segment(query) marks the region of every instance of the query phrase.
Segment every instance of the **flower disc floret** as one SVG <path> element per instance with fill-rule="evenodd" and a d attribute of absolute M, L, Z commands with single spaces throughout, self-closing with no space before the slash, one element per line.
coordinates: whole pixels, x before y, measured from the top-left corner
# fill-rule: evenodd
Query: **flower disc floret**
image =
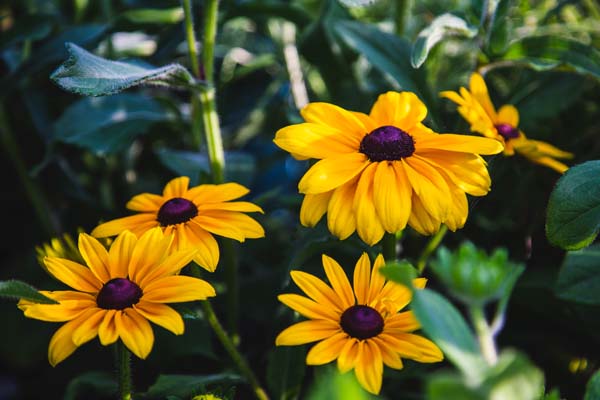
<path fill-rule="evenodd" d="M 382 332 L 384 327 L 384 320 L 377 310 L 365 305 L 355 305 L 345 310 L 342 314 L 340 324 L 343 330 L 351 337 L 359 339 L 367 339 L 376 336 Z"/>
<path fill-rule="evenodd" d="M 518 129 L 509 124 L 496 124 L 495 127 L 500 135 L 504 138 L 505 141 L 518 138 L 520 134 Z"/>
<path fill-rule="evenodd" d="M 121 310 L 132 306 L 138 303 L 143 294 L 142 291 L 138 285 L 128 279 L 122 278 L 114 278 L 103 285 L 96 298 L 96 302 L 99 307 L 105 309 L 112 309 Z"/>
<path fill-rule="evenodd" d="M 174 225 L 187 222 L 198 215 L 198 208 L 189 200 L 180 197 L 176 197 L 165 202 L 158 211 L 157 216 L 157 220 L 160 224 L 162 226 Z"/>
<path fill-rule="evenodd" d="M 369 160 L 374 162 L 385 161 L 394 161 L 411 156 L 415 150 L 414 141 L 411 136 L 399 128 L 392 126 L 382 126 L 368 134 L 361 140 L 359 151 L 367 156 Z"/>

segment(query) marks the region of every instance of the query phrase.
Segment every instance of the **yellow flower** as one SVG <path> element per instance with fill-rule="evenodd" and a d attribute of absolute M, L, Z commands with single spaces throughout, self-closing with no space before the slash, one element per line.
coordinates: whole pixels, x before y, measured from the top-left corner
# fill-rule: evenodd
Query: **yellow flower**
<path fill-rule="evenodd" d="M 545 142 L 528 139 L 522 131 L 518 129 L 519 119 L 518 110 L 512 105 L 503 105 L 497 112 L 489 97 L 488 90 L 483 77 L 477 73 L 472 73 L 469 90 L 463 87 L 460 88 L 460 94 L 452 91 L 445 91 L 440 93 L 441 96 L 449 99 L 459 105 L 458 112 L 470 123 L 472 131 L 477 132 L 489 138 L 494 138 L 505 145 L 504 156 L 512 156 L 516 152 L 536 163 L 550 167 L 560 173 L 564 173 L 569 167 L 555 159 L 569 159 L 573 157 L 572 153 L 563 151 Z"/>
<path fill-rule="evenodd" d="M 58 257 L 81 263 L 83 260 L 75 242 L 70 234 L 66 233 L 59 237 L 52 238 L 49 243 L 44 243 L 40 246 L 35 247 L 37 262 L 45 269 L 45 265 L 44 261 L 45 257 Z"/>
<path fill-rule="evenodd" d="M 128 209 L 140 212 L 138 214 L 113 220 L 99 225 L 90 233 L 96 237 L 104 237 L 116 235 L 125 230 L 129 230 L 139 236 L 153 227 L 160 226 L 166 234 L 174 233 L 173 250 L 199 249 L 194 258 L 196 263 L 211 272 L 216 269 L 219 259 L 219 247 L 213 234 L 235 239 L 242 242 L 247 238 L 264 238 L 264 230 L 258 222 L 242 212 L 263 212 L 261 208 L 249 202 L 239 201 L 230 201 L 249 193 L 248 189 L 236 183 L 229 183 L 217 185 L 201 185 L 188 189 L 189 177 L 178 177 L 166 184 L 162 195 L 145 193 L 134 196 L 126 205 Z"/>
<path fill-rule="evenodd" d="M 393 233 L 404 229 L 407 224 L 422 234 L 432 234 L 438 231 L 441 223 L 445 223 L 453 231 L 465 225 L 468 212 L 466 193 L 476 196 L 486 195 L 490 188 L 490 180 L 485 161 L 477 154 L 494 154 L 502 151 L 502 146 L 496 141 L 464 135 L 438 134 L 422 124 L 428 110 L 415 94 L 408 92 L 389 92 L 379 96 L 369 115 L 345 110 L 329 103 L 310 103 L 300 112 L 306 122 L 282 128 L 277 133 L 274 142 L 280 147 L 300 159 L 320 159 L 306 173 L 299 183 L 299 191 L 305 194 L 300 213 L 301 224 L 310 227 L 316 225 L 326 212 L 329 231 L 341 239 L 347 238 L 355 231 L 368 245 L 373 245 L 381 239 L 385 231 Z"/>
<path fill-rule="evenodd" d="M 187 249 L 170 254 L 169 249 L 173 240 L 173 235 L 163 235 L 161 228 L 153 228 L 142 235 L 139 239 L 132 232 L 124 231 L 117 237 L 108 250 L 96 239 L 84 233 L 79 235 L 78 248 L 87 266 L 62 258 L 45 257 L 46 268 L 53 276 L 73 289 L 64 291 L 39 291 L 44 295 L 60 303 L 58 304 L 39 304 L 24 300 L 20 301 L 18 305 L 26 317 L 52 322 L 66 322 L 53 336 L 49 345 L 48 355 L 50 364 L 54 366 L 72 354 L 76 348 L 98 336 L 102 345 L 109 345 L 120 339 L 136 356 L 145 359 L 153 348 L 154 336 L 149 320 L 178 335 L 184 333 L 184 324 L 181 315 L 164 303 L 172 303 L 202 300 L 216 295 L 214 289 L 207 281 L 177 274 L 194 257 L 196 250 Z"/>
<path fill-rule="evenodd" d="M 292 279 L 310 298 L 295 294 L 284 294 L 277 297 L 280 301 L 311 320 L 296 323 L 283 331 L 276 337 L 276 345 L 300 345 L 320 341 L 308 351 L 306 361 L 308 365 L 322 365 L 337 359 L 338 370 L 343 373 L 354 369 L 358 382 L 368 391 L 376 394 L 380 392 L 384 365 L 396 369 L 403 369 L 402 357 L 426 363 L 441 361 L 444 357 L 438 347 L 432 342 L 412 332 L 421 327 L 411 311 L 398 312 L 408 305 L 411 300 L 411 292 L 405 287 L 385 279 L 378 271 L 385 264 L 381 254 L 376 258 L 372 271 L 368 255 L 364 253 L 357 262 L 354 272 L 354 289 L 352 288 L 342 267 L 330 257 L 323 255 L 323 266 L 331 287 L 311 274 L 298 271 L 291 271 Z M 414 280 L 415 287 L 424 288 L 426 281 L 423 277 Z"/>

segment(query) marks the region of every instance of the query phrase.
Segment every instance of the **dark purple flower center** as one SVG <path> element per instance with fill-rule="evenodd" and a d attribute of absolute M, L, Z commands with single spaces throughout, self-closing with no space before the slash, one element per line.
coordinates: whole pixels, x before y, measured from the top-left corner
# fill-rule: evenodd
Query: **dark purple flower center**
<path fill-rule="evenodd" d="M 139 286 L 127 279 L 123 278 L 115 278 L 105 283 L 104 285 L 98 294 L 96 300 L 98 307 L 105 309 L 114 309 L 121 310 L 138 303 L 143 293 Z"/>
<path fill-rule="evenodd" d="M 519 137 L 519 130 L 511 125 L 509 124 L 496 124 L 495 127 L 500 135 L 506 140 L 514 139 Z"/>
<path fill-rule="evenodd" d="M 186 199 L 177 197 L 169 200 L 162 205 L 158 212 L 157 219 L 161 226 L 173 225 L 186 222 L 198 215 L 198 210 L 194 203 Z"/>
<path fill-rule="evenodd" d="M 411 156 L 415 150 L 413 138 L 409 134 L 398 128 L 393 126 L 383 126 L 374 130 L 363 138 L 360 144 L 359 151 L 367 156 L 369 160 L 374 162 L 385 161 L 392 161 Z"/>
<path fill-rule="evenodd" d="M 359 339 L 367 339 L 376 336 L 383 331 L 384 321 L 379 312 L 369 306 L 363 305 L 356 305 L 345 310 L 341 317 L 341 327 L 349 336 Z"/>

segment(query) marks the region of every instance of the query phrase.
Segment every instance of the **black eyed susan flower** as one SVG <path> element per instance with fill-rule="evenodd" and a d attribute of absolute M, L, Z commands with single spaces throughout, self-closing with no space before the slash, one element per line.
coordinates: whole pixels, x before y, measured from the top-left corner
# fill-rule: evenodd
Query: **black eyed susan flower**
<path fill-rule="evenodd" d="M 282 128 L 277 132 L 274 142 L 298 159 L 320 159 L 306 173 L 299 183 L 299 191 L 305 194 L 300 213 L 301 224 L 314 227 L 327 212 L 328 229 L 342 240 L 356 231 L 362 240 L 371 246 L 380 241 L 385 231 L 395 233 L 409 225 L 422 234 L 434 234 L 443 222 L 453 231 L 465 225 L 468 212 L 466 193 L 476 196 L 484 196 L 490 189 L 490 179 L 485 162 L 478 154 L 494 154 L 502 151 L 502 145 L 496 141 L 471 136 L 450 134 L 437 134 L 422 124 L 428 110 L 415 94 L 408 92 L 389 92 L 379 96 L 369 115 L 345 110 L 329 103 L 310 103 L 300 112 L 306 122 Z"/>
<path fill-rule="evenodd" d="M 129 230 L 138 236 L 154 227 L 160 226 L 166 234 L 174 233 L 173 250 L 199 249 L 194 258 L 196 263 L 211 272 L 215 270 L 219 260 L 219 247 L 213 234 L 237 240 L 242 242 L 247 238 L 264 238 L 264 230 L 257 221 L 242 213 L 247 212 L 263 212 L 261 208 L 249 202 L 241 201 L 231 201 L 247 194 L 250 190 L 236 183 L 213 185 L 207 184 L 189 188 L 189 177 L 179 177 L 168 182 L 161 195 L 145 193 L 133 197 L 125 206 L 129 209 L 140 213 L 138 214 L 113 220 L 99 225 L 91 232 L 94 237 L 106 237 L 116 235 L 125 230 Z"/>
<path fill-rule="evenodd" d="M 446 91 L 440 93 L 441 96 L 449 99 L 459 105 L 458 110 L 465 120 L 469 121 L 472 131 L 497 140 L 505 145 L 504 156 L 512 156 L 515 152 L 525 157 L 531 161 L 551 168 L 560 173 L 564 173 L 569 167 L 555 159 L 569 159 L 573 157 L 572 153 L 563 151 L 545 142 L 528 139 L 522 131 L 518 129 L 519 119 L 518 110 L 512 105 L 503 105 L 497 112 L 490 99 L 487 87 L 483 78 L 479 73 L 472 73 L 468 90 L 462 86 L 458 92 Z"/>
<path fill-rule="evenodd" d="M 135 355 L 143 359 L 147 357 L 153 346 L 154 336 L 150 321 L 178 335 L 184 333 L 184 323 L 179 313 L 164 303 L 172 303 L 202 300 L 216 295 L 213 287 L 204 280 L 176 274 L 193 259 L 197 250 L 187 249 L 175 252 L 169 251 L 173 241 L 173 235 L 163 235 L 161 228 L 152 228 L 138 238 L 135 234 L 125 230 L 117 237 L 108 250 L 96 239 L 84 233 L 79 235 L 78 248 L 87 266 L 62 258 L 46 257 L 45 262 L 48 273 L 75 290 L 57 291 L 40 291 L 46 296 L 58 302 L 58 304 L 39 304 L 24 300 L 20 301 L 18 305 L 26 317 L 52 322 L 66 322 L 51 338 L 48 354 L 50 364 L 54 366 L 72 354 L 76 348 L 98 336 L 102 345 L 109 345 L 120 339 Z"/>
<path fill-rule="evenodd" d="M 411 311 L 399 312 L 411 302 L 411 291 L 405 287 L 385 279 L 378 271 L 385 264 L 381 254 L 376 259 L 372 268 L 366 252 L 359 259 L 354 270 L 354 290 L 341 266 L 334 260 L 326 255 L 322 257 L 324 269 L 331 286 L 310 274 L 299 271 L 291 271 L 291 278 L 309 297 L 294 294 L 285 294 L 278 296 L 278 300 L 310 320 L 297 323 L 284 330 L 276 337 L 276 345 L 299 345 L 320 341 L 308 351 L 306 361 L 308 365 L 321 365 L 337 360 L 338 369 L 343 373 L 354 369 L 358 381 L 369 392 L 377 394 L 381 389 L 384 364 L 391 368 L 403 369 L 402 357 L 426 363 L 441 361 L 444 357 L 438 347 L 426 338 L 412 333 L 421 327 Z M 424 278 L 414 280 L 415 287 L 423 288 L 426 282 Z"/>

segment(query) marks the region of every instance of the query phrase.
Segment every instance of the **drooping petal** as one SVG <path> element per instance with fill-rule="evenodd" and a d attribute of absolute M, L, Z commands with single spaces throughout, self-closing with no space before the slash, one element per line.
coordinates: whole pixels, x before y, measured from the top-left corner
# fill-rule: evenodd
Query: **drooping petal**
<path fill-rule="evenodd" d="M 445 134 L 432 135 L 418 141 L 415 146 L 415 154 L 420 154 L 421 151 L 434 150 L 443 150 L 455 152 L 471 153 L 487 155 L 496 154 L 502 152 L 504 148 L 503 144 L 497 140 L 488 138 L 465 135 L 445 133 Z"/>
<path fill-rule="evenodd" d="M 99 281 L 93 273 L 87 268 L 75 262 L 65 259 L 53 257 L 47 257 L 43 259 L 49 273 L 59 280 L 77 291 L 92 293 L 97 292 L 101 289 L 103 282 Z"/>
<path fill-rule="evenodd" d="M 111 279 L 108 263 L 108 253 L 106 249 L 98 240 L 91 236 L 84 233 L 79 234 L 78 248 L 87 265 L 94 275 L 102 282 L 106 282 Z"/>
<path fill-rule="evenodd" d="M 377 163 L 373 163 L 367 166 L 360 177 L 357 186 L 353 204 L 356 217 L 356 229 L 359 236 L 364 242 L 372 246 L 380 241 L 385 232 L 377 214 L 373 200 L 373 187 L 374 175 L 377 167 Z"/>
<path fill-rule="evenodd" d="M 144 291 L 143 300 L 156 303 L 166 303 L 185 302 L 197 300 L 204 300 L 208 297 L 212 297 L 216 295 L 214 288 L 206 281 L 196 278 L 180 275 L 182 276 L 169 276 L 158 279 L 146 285 Z"/>
<path fill-rule="evenodd" d="M 218 244 L 216 240 L 212 235 L 193 220 L 180 230 L 179 241 L 179 249 L 190 247 L 198 250 L 197 251 L 194 260 L 196 263 L 210 272 L 214 272 L 219 262 L 220 254 Z"/>
<path fill-rule="evenodd" d="M 413 192 L 412 203 L 412 210 L 411 214 L 409 218 L 409 225 L 418 232 L 423 235 L 431 235 L 438 231 L 440 227 L 440 221 L 432 217 L 426 210 L 423 206 L 418 196 Z"/>
<path fill-rule="evenodd" d="M 167 252 L 173 239 L 171 235 L 164 235 L 161 227 L 156 227 L 143 234 L 137 241 L 131 255 L 128 270 L 128 274 L 134 282 L 140 282 L 142 278 L 148 270 L 156 266 L 167 256 Z"/>
<path fill-rule="evenodd" d="M 347 334 L 343 332 L 340 332 L 314 345 L 309 351 L 306 357 L 306 361 L 307 365 L 321 365 L 326 364 L 336 359 L 339 355 L 347 340 Z"/>
<path fill-rule="evenodd" d="M 383 374 L 383 362 L 381 353 L 379 349 L 378 345 L 369 340 L 364 340 L 362 347 L 360 344 L 355 367 L 355 374 L 359 383 L 368 391 L 374 394 L 378 394 L 381 389 Z"/>
<path fill-rule="evenodd" d="M 150 213 L 157 213 L 161 206 L 169 199 L 166 199 L 162 196 L 154 194 L 148 193 L 143 193 L 133 197 L 126 205 L 126 208 L 134 211 Z"/>
<path fill-rule="evenodd" d="M 306 297 L 295 294 L 283 294 L 278 296 L 278 300 L 297 312 L 302 315 L 310 319 L 327 319 L 336 322 L 340 320 L 340 313 L 333 311 Z"/>
<path fill-rule="evenodd" d="M 116 312 L 121 313 L 121 310 L 106 310 L 104 317 L 100 324 L 98 328 L 98 334 L 101 345 L 107 346 L 115 342 L 118 338 L 118 332 L 116 327 L 115 318 Z"/>
<path fill-rule="evenodd" d="M 355 266 L 353 277 L 353 283 L 355 295 L 357 300 L 357 304 L 362 305 L 366 305 L 368 302 L 369 289 L 370 283 L 371 267 L 369 258 L 367 253 L 363 253 L 357 262 Z"/>
<path fill-rule="evenodd" d="M 357 360 L 359 344 L 360 343 L 357 338 L 348 337 L 343 347 L 337 360 L 338 369 L 341 373 L 345 373 L 349 371 L 354 368 Z"/>
<path fill-rule="evenodd" d="M 449 200 L 447 194 L 449 190 L 447 183 L 441 174 L 429 164 L 417 156 L 414 156 L 402 161 L 403 166 L 416 195 L 419 199 L 420 203 L 433 218 L 440 221 L 445 219 L 448 212 L 449 204 Z"/>
<path fill-rule="evenodd" d="M 427 113 L 427 108 L 415 94 L 411 92 L 402 92 L 400 93 L 391 91 L 379 96 L 372 108 L 370 113 L 370 117 L 379 123 L 379 126 L 389 125 L 398 127 L 404 131 L 408 131 L 418 123 L 424 119 Z"/>
<path fill-rule="evenodd" d="M 292 279 L 301 290 L 305 292 L 308 296 L 324 307 L 334 310 L 339 313 L 343 311 L 341 307 L 342 303 L 337 293 L 330 287 L 323 282 L 323 281 L 312 275 L 301 271 L 294 270 L 290 272 Z"/>
<path fill-rule="evenodd" d="M 277 131 L 274 141 L 277 146 L 293 154 L 306 158 L 324 159 L 332 156 L 356 152 L 360 143 L 357 139 L 357 135 L 349 135 L 343 130 L 329 126 L 312 123 L 303 123 L 285 127 Z"/>
<path fill-rule="evenodd" d="M 125 345 L 131 352 L 141 359 L 145 359 L 149 354 L 152 349 L 154 341 L 154 336 L 152 328 L 148 321 L 132 308 L 129 308 L 115 314 L 114 320 L 118 334 Z"/>
<path fill-rule="evenodd" d="M 356 229 L 356 219 L 353 208 L 354 199 L 356 188 L 356 178 L 341 186 L 334 190 L 328 205 L 327 214 L 327 224 L 330 232 L 341 240 L 348 238 Z"/>
<path fill-rule="evenodd" d="M 167 201 L 173 198 L 183 198 L 188 190 L 189 182 L 189 178 L 185 176 L 175 178 L 167 183 L 163 190 L 163 196 Z"/>
<path fill-rule="evenodd" d="M 309 320 L 297 323 L 285 329 L 278 335 L 275 341 L 277 346 L 286 345 L 299 345 L 318 341 L 332 336 L 340 332 L 341 329 L 338 323 L 328 320 Z"/>
<path fill-rule="evenodd" d="M 180 314 L 171 307 L 164 304 L 147 302 L 142 299 L 141 301 L 134 306 L 135 310 L 146 319 L 168 330 L 177 335 L 180 335 L 184 333 L 184 321 Z"/>
<path fill-rule="evenodd" d="M 144 274 L 138 284 L 142 290 L 146 287 L 146 285 L 155 280 L 178 273 L 182 268 L 192 261 L 197 251 L 196 249 L 187 249 L 173 252 L 158 265 L 148 271 L 148 273 Z"/>
<path fill-rule="evenodd" d="M 76 346 L 80 346 L 96 337 L 98 333 L 99 326 L 105 316 L 107 310 L 96 308 L 89 308 L 81 317 L 86 319 L 73 331 L 72 340 Z"/>
<path fill-rule="evenodd" d="M 404 347 L 408 343 L 417 348 L 421 354 L 415 357 L 407 355 L 403 356 L 413 359 L 420 362 L 424 362 L 428 363 L 441 361 L 444 357 L 440 349 L 431 341 L 421 336 L 409 333 L 400 333 L 393 336 L 398 340 L 402 342 Z"/>
<path fill-rule="evenodd" d="M 356 116 L 356 112 L 351 112 L 332 104 L 319 102 L 314 103 L 310 103 L 301 110 L 301 114 L 306 122 L 329 127 L 341 131 L 350 140 L 354 140 L 355 145 L 354 149 L 358 149 L 361 140 L 365 134 L 369 132 L 368 127 L 363 122 L 364 118 Z"/>
<path fill-rule="evenodd" d="M 128 271 L 131 258 L 133 251 L 137 242 L 137 238 L 136 235 L 129 231 L 124 231 L 117 237 L 110 247 L 108 254 L 108 259 L 109 271 L 111 278 L 126 278 L 128 275 L 129 271 Z"/>
<path fill-rule="evenodd" d="M 402 167 L 401 163 L 393 162 L 395 163 L 379 162 L 374 176 L 373 191 L 373 201 L 379 219 L 385 231 L 392 233 L 397 232 L 405 228 L 411 209 L 411 199 L 412 189 Z"/>
<path fill-rule="evenodd" d="M 186 197 L 198 205 L 203 205 L 213 203 L 221 203 L 236 199 L 245 195 L 249 192 L 249 189 L 237 183 L 227 183 L 223 184 L 206 184 L 197 186 L 189 190 Z"/>
<path fill-rule="evenodd" d="M 316 226 L 327 210 L 333 191 L 316 194 L 305 194 L 300 211 L 300 221 L 303 226 L 310 227 Z"/>
<path fill-rule="evenodd" d="M 98 225 L 91 233 L 92 236 L 101 238 L 104 237 L 115 236 L 126 230 L 130 230 L 138 236 L 150 227 L 159 226 L 158 222 L 156 220 L 156 213 L 142 213 L 134 215 L 116 219 Z"/>
<path fill-rule="evenodd" d="M 448 227 L 453 232 L 460 228 L 462 228 L 466 222 L 468 214 L 468 204 L 466 196 L 464 192 L 457 188 L 451 186 L 450 193 L 451 198 L 450 207 L 448 211 L 447 218 L 443 221 Z"/>
<path fill-rule="evenodd" d="M 316 194 L 330 191 L 341 186 L 359 174 L 369 163 L 366 155 L 356 152 L 328 158 L 319 161 L 308 170 L 298 184 L 299 192 L 306 194 Z"/>
<path fill-rule="evenodd" d="M 344 310 L 354 305 L 355 305 L 355 299 L 352 287 L 343 268 L 334 259 L 323 254 L 322 259 L 323 266 L 327 277 L 332 287 L 339 297 L 342 302 L 341 306 Z"/>

